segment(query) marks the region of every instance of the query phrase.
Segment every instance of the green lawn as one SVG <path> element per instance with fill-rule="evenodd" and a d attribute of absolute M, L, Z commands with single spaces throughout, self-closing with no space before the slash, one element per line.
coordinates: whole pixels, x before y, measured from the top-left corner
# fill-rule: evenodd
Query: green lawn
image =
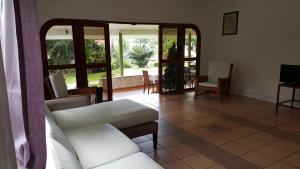
<path fill-rule="evenodd" d="M 148 70 L 150 75 L 153 74 L 153 75 L 158 74 L 158 68 L 156 67 L 152 68 L 125 68 L 124 71 L 124 76 L 142 75 L 142 70 Z M 102 72 L 98 73 L 92 73 L 88 75 L 89 86 L 102 86 L 102 84 L 100 84 L 100 80 L 106 78 L 106 72 Z M 68 88 L 75 88 L 76 86 L 76 80 L 75 73 L 64 73 L 64 77 L 66 81 Z"/>
<path fill-rule="evenodd" d="M 88 79 L 90 87 L 91 86 L 103 86 L 101 85 L 100 84 L 100 80 L 106 77 L 106 73 L 105 72 L 101 72 L 99 73 L 92 73 L 88 75 Z M 76 86 L 76 80 L 75 73 L 71 73 L 69 74 L 64 74 L 64 76 L 67 86 Z"/>

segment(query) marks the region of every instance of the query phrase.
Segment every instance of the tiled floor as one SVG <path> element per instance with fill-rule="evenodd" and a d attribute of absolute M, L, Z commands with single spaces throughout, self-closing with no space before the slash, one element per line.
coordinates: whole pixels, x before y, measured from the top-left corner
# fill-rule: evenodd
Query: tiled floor
<path fill-rule="evenodd" d="M 225 99 L 221 105 L 214 96 L 206 97 L 207 96 L 200 97 L 196 100 L 193 99 L 193 93 L 189 93 L 185 95 L 166 95 L 160 96 L 156 94 L 148 95 L 143 95 L 141 90 L 134 92 L 122 93 L 122 98 L 128 98 L 150 106 L 160 111 L 158 149 L 155 153 L 153 149 L 150 135 L 134 139 L 143 152 L 147 153 L 150 157 L 162 165 L 167 169 L 204 169 L 208 168 L 215 169 L 257 169 L 261 168 L 274 169 L 300 169 L 300 111 L 292 110 L 285 108 L 281 108 L 279 114 L 275 115 L 274 110 L 274 104 L 250 98 L 238 96 L 232 96 L 231 99 Z"/>

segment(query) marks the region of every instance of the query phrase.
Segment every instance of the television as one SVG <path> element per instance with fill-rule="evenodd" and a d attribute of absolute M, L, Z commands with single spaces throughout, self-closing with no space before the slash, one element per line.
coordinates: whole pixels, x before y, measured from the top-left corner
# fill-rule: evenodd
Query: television
<path fill-rule="evenodd" d="M 280 76 L 280 82 L 293 85 L 300 85 L 300 65 L 289 65 L 283 64 L 281 65 Z"/>

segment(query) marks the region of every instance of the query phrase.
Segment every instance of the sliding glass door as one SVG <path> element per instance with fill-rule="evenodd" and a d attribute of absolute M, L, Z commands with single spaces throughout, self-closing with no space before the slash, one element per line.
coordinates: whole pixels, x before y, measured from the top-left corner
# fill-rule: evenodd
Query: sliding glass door
<path fill-rule="evenodd" d="M 199 74 L 199 67 L 200 43 L 197 38 L 199 35 L 193 28 L 183 25 L 161 25 L 159 31 L 159 81 L 160 83 L 159 90 L 161 94 L 173 94 L 177 93 L 178 94 L 182 93 L 186 90 L 193 89 L 194 87 L 194 80 L 195 76 Z"/>

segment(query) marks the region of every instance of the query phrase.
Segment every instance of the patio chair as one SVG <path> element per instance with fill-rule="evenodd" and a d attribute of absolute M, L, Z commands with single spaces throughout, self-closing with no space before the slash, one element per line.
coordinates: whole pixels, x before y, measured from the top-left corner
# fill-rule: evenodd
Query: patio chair
<path fill-rule="evenodd" d="M 230 87 L 231 77 L 233 66 L 233 64 L 220 62 L 212 62 L 209 64 L 208 75 L 206 76 L 199 76 L 195 78 L 195 93 L 194 98 L 196 99 L 198 95 L 207 94 L 208 96 L 210 92 L 213 92 L 217 94 L 219 99 L 220 103 L 222 99 L 222 95 L 225 95 L 230 96 Z"/>
<path fill-rule="evenodd" d="M 158 86 L 158 81 L 159 80 L 151 79 L 149 77 L 148 71 L 144 70 L 141 72 L 143 72 L 144 84 L 144 88 L 143 92 L 144 94 L 147 86 L 148 91 L 148 95 L 149 95 L 150 87 L 152 87 L 152 92 L 154 92 L 155 87 Z"/>
<path fill-rule="evenodd" d="M 99 89 L 96 88 L 98 87 L 90 87 L 75 89 L 67 90 L 67 88 L 65 80 L 62 73 L 61 72 L 57 72 L 44 79 L 45 87 L 48 97 L 48 99 L 62 99 L 69 98 L 69 100 L 77 100 L 77 103 L 79 98 L 88 105 L 97 103 L 97 98 L 96 96 L 98 92 L 99 94 Z M 73 106 L 76 107 L 76 105 Z"/>

